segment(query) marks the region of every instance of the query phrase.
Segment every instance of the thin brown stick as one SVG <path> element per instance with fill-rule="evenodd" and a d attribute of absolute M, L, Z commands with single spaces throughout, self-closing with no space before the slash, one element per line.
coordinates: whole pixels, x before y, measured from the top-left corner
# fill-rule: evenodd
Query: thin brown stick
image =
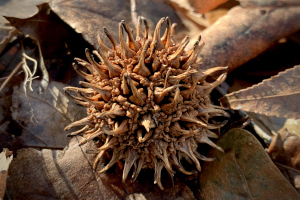
<path fill-rule="evenodd" d="M 6 85 L 17 72 L 21 67 L 24 62 L 22 61 L 21 61 L 10 74 L 2 84 L 0 88 L 0 94 Z"/>
<path fill-rule="evenodd" d="M 290 170 L 299 174 L 300 174 L 300 170 L 298 170 L 294 168 L 281 164 L 277 162 L 274 162 L 276 165 L 285 169 Z"/>
<path fill-rule="evenodd" d="M 136 5 L 136 0 L 130 0 L 131 15 L 132 21 L 135 27 L 137 26 L 138 22 L 137 10 Z"/>

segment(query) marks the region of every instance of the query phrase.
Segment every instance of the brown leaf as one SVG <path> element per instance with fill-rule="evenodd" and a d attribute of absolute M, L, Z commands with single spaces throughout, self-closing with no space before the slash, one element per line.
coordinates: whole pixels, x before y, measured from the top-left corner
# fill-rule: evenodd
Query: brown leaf
<path fill-rule="evenodd" d="M 224 3 L 229 0 L 188 0 L 188 1 L 194 9 L 197 12 L 203 14 L 211 10 Z"/>
<path fill-rule="evenodd" d="M 224 154 L 213 149 L 209 152 L 208 157 L 214 157 L 217 159 L 213 162 L 205 162 L 203 166 L 203 170 L 200 176 L 200 186 L 204 199 L 276 199 L 299 199 L 300 197 L 296 191 L 282 175 L 278 169 L 273 163 L 257 139 L 250 132 L 240 129 L 232 129 L 221 137 L 216 144 L 225 150 Z"/>
<path fill-rule="evenodd" d="M 294 168 L 300 170 L 300 139 L 297 135 L 289 133 L 287 129 L 286 128 L 282 130 L 278 132 L 278 133 L 273 139 L 269 147 L 268 152 L 268 153 L 274 162 L 277 162 Z"/>
<path fill-rule="evenodd" d="M 129 1 L 117 0 L 105 0 L 99 1 L 93 0 L 89 1 L 79 0 L 68 1 L 60 0 L 52 0 L 50 5 L 54 12 L 63 20 L 73 28 L 74 28 L 76 32 L 81 33 L 86 40 L 95 47 L 98 47 L 97 38 L 98 33 L 109 45 L 108 40 L 103 31 L 103 27 L 106 27 L 115 40 L 118 41 L 118 25 L 122 19 L 132 28 L 136 26 L 133 22 L 137 19 L 132 19 L 131 14 Z M 177 23 L 177 31 L 182 31 L 184 27 L 171 7 L 163 0 L 155 0 L 153 1 L 142 0 L 138 1 L 130 1 L 136 3 L 134 12 L 136 16 L 142 15 L 147 19 L 152 34 L 159 19 L 168 15 L 172 23 Z"/>
<path fill-rule="evenodd" d="M 9 166 L 13 158 L 13 157 L 8 149 L 4 149 L 0 154 L 0 199 L 2 200 L 4 196 L 6 187 L 6 182 L 8 171 Z"/>
<path fill-rule="evenodd" d="M 52 81 L 49 85 L 47 90 L 42 94 L 38 94 L 37 89 L 39 84 L 38 81 L 33 81 L 32 87 L 34 91 L 30 91 L 27 87 L 27 97 L 24 92 L 23 88 L 15 87 L 14 90 L 11 110 L 13 119 L 21 126 L 23 127 L 21 138 L 25 141 L 25 144 L 29 146 L 48 148 L 59 148 L 63 149 L 68 143 L 69 139 L 67 139 L 66 135 L 61 133 L 65 126 L 72 122 L 82 118 L 86 115 L 86 108 L 78 106 L 69 101 L 62 91 L 65 86 L 64 84 Z"/>
<path fill-rule="evenodd" d="M 253 112 L 270 116 L 284 117 L 287 118 L 300 118 L 300 103 L 300 65 L 299 65 L 280 73 L 277 75 L 265 80 L 262 82 L 249 88 L 232 93 L 225 96 L 220 99 L 222 106 L 234 109 L 239 109 L 251 112 Z"/>
<path fill-rule="evenodd" d="M 72 199 L 125 199 L 127 195 L 139 193 L 147 199 L 194 199 L 193 194 L 187 186 L 181 182 L 175 181 L 175 188 L 166 188 L 163 192 L 155 185 L 153 185 L 153 178 L 146 177 L 139 177 L 138 180 L 141 180 L 142 184 L 137 182 L 127 185 L 122 185 L 121 180 L 122 172 L 118 173 L 107 172 L 107 173 L 92 172 L 92 163 L 95 158 L 96 154 L 86 154 L 86 150 L 96 149 L 94 142 L 90 142 L 79 147 L 78 144 L 79 138 L 73 138 L 67 147 L 64 151 L 53 151 L 45 149 L 41 151 L 33 149 L 24 149 L 19 151 L 17 157 L 11 164 L 9 172 L 9 180 L 7 186 L 10 195 L 12 199 Z M 147 181 L 147 179 L 152 179 Z"/>
<path fill-rule="evenodd" d="M 201 65 L 203 69 L 206 69 L 217 66 L 227 66 L 229 67 L 228 71 L 231 71 L 263 52 L 268 48 L 276 41 L 295 32 L 300 29 L 300 23 L 294 23 L 300 19 L 300 6 L 280 7 L 276 8 L 272 7 L 242 8 L 241 6 L 236 6 L 212 25 L 201 33 L 203 40 L 206 44 L 201 53 L 202 60 L 203 64 Z"/>

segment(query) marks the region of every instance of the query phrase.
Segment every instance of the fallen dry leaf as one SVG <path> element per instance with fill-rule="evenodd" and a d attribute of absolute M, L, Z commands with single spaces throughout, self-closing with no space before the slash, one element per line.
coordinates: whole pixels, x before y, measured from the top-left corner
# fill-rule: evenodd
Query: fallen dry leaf
<path fill-rule="evenodd" d="M 23 127 L 21 138 L 24 140 L 26 145 L 30 146 L 46 148 L 59 148 L 63 149 L 68 143 L 69 140 L 64 133 L 61 133 L 65 126 L 72 122 L 82 118 L 86 115 L 86 108 L 73 104 L 73 102 L 69 102 L 68 98 L 63 93 L 63 89 L 67 85 L 52 81 L 49 85 L 47 90 L 43 94 L 39 94 L 38 92 L 39 81 L 33 81 L 32 87 L 34 91 L 30 91 L 27 87 L 27 96 L 26 96 L 22 87 L 14 87 L 13 99 L 13 103 L 11 109 L 13 118 L 19 125 Z"/>
<path fill-rule="evenodd" d="M 209 152 L 207 156 L 216 158 L 215 162 L 205 162 L 203 166 L 203 170 L 200 176 L 200 186 L 204 199 L 259 199 L 263 200 L 268 199 L 299 199 L 300 197 L 298 193 L 282 175 L 278 169 L 274 164 L 257 139 L 250 132 L 240 129 L 232 129 L 221 137 L 216 144 L 225 150 L 224 154 L 213 149 Z"/>
<path fill-rule="evenodd" d="M 300 139 L 297 135 L 290 133 L 286 128 L 282 128 L 273 139 L 268 149 L 268 153 L 271 158 L 275 163 L 282 173 L 290 182 L 296 189 L 300 194 L 300 175 L 299 171 L 300 167 Z M 298 131 L 299 133 L 299 128 Z"/>
<path fill-rule="evenodd" d="M 2 200 L 4 196 L 6 187 L 6 182 L 8 171 L 9 166 L 13 158 L 10 151 L 8 149 L 4 149 L 0 154 L 0 200 Z"/>
<path fill-rule="evenodd" d="M 225 96 L 220 99 L 222 106 L 229 108 L 236 109 L 240 109 L 246 111 L 253 112 L 270 116 L 273 116 L 289 118 L 300 118 L 300 103 L 300 65 L 299 65 L 280 73 L 277 75 L 265 80 L 258 84 L 246 89 L 241 90 L 237 92 L 231 93 Z"/>
<path fill-rule="evenodd" d="M 211 10 L 224 3 L 229 0 L 187 0 L 194 9 L 194 11 L 199 13 L 203 14 Z"/>
<path fill-rule="evenodd" d="M 228 71 L 231 71 L 263 52 L 272 45 L 276 41 L 297 31 L 300 29 L 300 23 L 294 23 L 300 19 L 300 6 L 278 7 L 271 7 L 244 8 L 240 6 L 237 6 L 229 10 L 226 15 L 222 17 L 211 26 L 201 33 L 203 40 L 206 44 L 203 48 L 201 55 L 203 64 L 201 65 L 203 69 L 207 69 L 217 66 L 227 66 L 229 67 Z"/>
<path fill-rule="evenodd" d="M 73 28 L 74 28 L 77 33 L 81 33 L 86 40 L 95 47 L 98 47 L 97 38 L 98 33 L 102 37 L 105 42 L 110 45 L 107 38 L 104 33 L 103 28 L 105 26 L 117 42 L 119 38 L 118 33 L 118 27 L 121 20 L 124 20 L 132 29 L 136 26 L 133 21 L 137 20 L 131 18 L 131 10 L 129 1 L 117 0 L 105 0 L 99 1 L 93 0 L 89 1 L 79 0 L 68 1 L 58 0 L 52 0 L 50 5 L 54 12 L 63 20 Z M 163 0 L 158 0 L 150 1 L 142 0 L 140 1 L 130 1 L 136 4 L 134 12 L 136 16 L 143 15 L 147 20 L 152 34 L 159 19 L 167 16 L 171 19 L 172 23 L 177 23 L 177 30 L 178 32 L 184 29 L 184 27 L 171 7 Z"/>
<path fill-rule="evenodd" d="M 93 172 L 92 167 L 92 163 L 95 158 L 96 154 L 86 154 L 87 150 L 96 148 L 93 141 L 79 147 L 78 144 L 79 138 L 73 138 L 67 147 L 63 151 L 55 150 L 54 151 L 45 149 L 41 151 L 33 149 L 23 149 L 18 152 L 18 156 L 11 164 L 9 171 L 9 176 L 7 188 L 12 199 L 73 199 L 124 199 L 128 196 L 129 200 L 132 194 L 138 193 L 148 199 L 195 199 L 190 189 L 183 183 L 175 180 L 175 188 L 168 187 L 163 192 L 155 185 L 153 185 L 153 177 L 139 177 L 138 182 L 122 185 L 121 180 L 122 172 L 111 172 L 103 173 Z"/>
<path fill-rule="evenodd" d="M 277 162 L 291 167 L 300 170 L 300 139 L 297 135 L 289 133 L 287 129 L 286 128 L 284 129 L 279 131 L 278 133 L 273 139 L 269 147 L 268 152 L 268 153 L 274 162 Z"/>

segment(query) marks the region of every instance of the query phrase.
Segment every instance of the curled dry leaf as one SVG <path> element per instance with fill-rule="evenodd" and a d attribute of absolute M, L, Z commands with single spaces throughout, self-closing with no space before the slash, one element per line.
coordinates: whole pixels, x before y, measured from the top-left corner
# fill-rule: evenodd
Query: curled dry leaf
<path fill-rule="evenodd" d="M 124 199 L 132 193 L 139 193 L 147 199 L 195 199 L 190 189 L 183 183 L 176 180 L 174 189 L 170 187 L 163 191 L 158 190 L 150 182 L 138 183 L 134 183 L 133 187 L 123 185 L 120 181 L 120 174 L 116 173 L 103 173 L 93 172 L 91 164 L 97 155 L 93 154 L 86 154 L 86 150 L 97 149 L 93 141 L 79 147 L 78 144 L 79 138 L 73 138 L 67 147 L 64 151 L 58 150 L 49 150 L 45 149 L 41 151 L 29 148 L 20 150 L 17 157 L 11 164 L 9 172 L 9 179 L 7 186 L 10 195 L 12 199 L 17 199 L 21 200 L 26 199 L 89 199 Z"/>
<path fill-rule="evenodd" d="M 262 82 L 249 88 L 232 93 L 225 96 L 220 99 L 222 106 L 234 109 L 239 109 L 251 112 L 253 112 L 270 116 L 274 116 L 290 118 L 300 118 L 300 103 L 300 65 L 299 65 L 280 73 L 277 75 L 265 80 Z"/>
<path fill-rule="evenodd" d="M 62 92 L 62 88 L 66 85 L 52 81 L 46 91 L 42 94 L 38 94 L 37 90 L 39 83 L 38 81 L 33 81 L 32 87 L 34 91 L 27 90 L 27 97 L 23 90 L 18 87 L 14 87 L 14 90 L 11 110 L 13 119 L 20 125 L 23 127 L 22 134 L 22 138 L 27 146 L 60 148 L 62 149 L 67 145 L 68 141 L 65 134 L 61 134 L 61 130 L 68 124 L 73 121 L 83 117 L 85 113 L 85 109 L 77 106 L 68 100 Z"/>
<path fill-rule="evenodd" d="M 213 149 L 209 152 L 208 156 L 217 158 L 214 162 L 205 162 L 203 166 L 203 171 L 200 175 L 200 186 L 204 199 L 285 199 L 299 199 L 300 197 L 298 193 L 282 175 L 278 169 L 273 163 L 257 139 L 250 132 L 240 129 L 231 129 L 218 140 L 217 144 L 225 150 L 225 155 Z"/>
<path fill-rule="evenodd" d="M 274 162 L 277 162 L 294 168 L 300 170 L 300 139 L 297 135 L 289 133 L 287 129 L 284 129 L 278 132 L 278 133 L 273 139 L 269 147 L 268 152 L 268 153 Z"/>
<path fill-rule="evenodd" d="M 0 154 L 0 199 L 2 200 L 4 196 L 6 187 L 6 182 L 8 171 L 9 166 L 13 158 L 12 151 L 11 153 L 8 149 L 4 149 Z"/>
<path fill-rule="evenodd" d="M 263 52 L 268 48 L 276 41 L 299 30 L 300 28 L 300 23 L 294 23 L 300 19 L 300 6 L 282 7 L 275 8 L 271 7 L 255 8 L 244 8 L 237 6 L 232 9 L 224 16 L 217 21 L 210 27 L 205 30 L 201 33 L 202 37 L 206 44 L 201 53 L 202 60 L 203 64 L 201 66 L 206 69 L 216 66 L 227 66 L 229 67 L 228 71 L 231 71 Z"/>
<path fill-rule="evenodd" d="M 106 37 L 103 31 L 104 26 L 113 38 L 118 38 L 118 31 L 115 30 L 121 20 L 124 20 L 131 28 L 136 26 L 135 22 L 138 19 L 132 19 L 131 17 L 129 1 L 117 0 L 104 0 L 100 1 L 94 0 L 89 1 L 79 0 L 68 1 L 60 0 L 52 0 L 50 4 L 52 10 L 63 20 L 73 28 L 74 28 L 77 33 L 81 33 L 86 40 L 95 47 L 98 47 L 97 40 L 98 33 L 102 39 Z M 145 0 L 135 1 L 135 8 L 134 12 L 137 16 L 141 15 L 148 19 L 148 24 L 151 31 L 154 31 L 156 23 L 162 17 L 168 16 L 173 22 L 177 23 L 177 31 L 181 31 L 185 28 L 173 10 L 172 7 L 162 0 L 149 1 Z M 110 44 L 108 40 L 103 40 L 107 45 Z"/>

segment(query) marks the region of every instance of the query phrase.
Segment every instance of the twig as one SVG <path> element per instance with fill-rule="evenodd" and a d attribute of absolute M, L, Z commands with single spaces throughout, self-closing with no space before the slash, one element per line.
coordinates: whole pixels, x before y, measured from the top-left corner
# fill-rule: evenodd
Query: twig
<path fill-rule="evenodd" d="M 276 165 L 285 169 L 290 170 L 299 174 L 300 174 L 300 170 L 298 170 L 294 168 L 281 164 L 277 162 L 274 162 Z"/>
<path fill-rule="evenodd" d="M 131 15 L 131 16 L 134 26 L 137 26 L 138 22 L 137 10 L 136 5 L 136 0 L 130 0 Z"/>
<path fill-rule="evenodd" d="M 21 67 L 22 66 L 24 62 L 22 60 L 17 66 L 10 74 L 2 84 L 0 88 L 0 94 L 6 85 L 17 72 Z"/>

